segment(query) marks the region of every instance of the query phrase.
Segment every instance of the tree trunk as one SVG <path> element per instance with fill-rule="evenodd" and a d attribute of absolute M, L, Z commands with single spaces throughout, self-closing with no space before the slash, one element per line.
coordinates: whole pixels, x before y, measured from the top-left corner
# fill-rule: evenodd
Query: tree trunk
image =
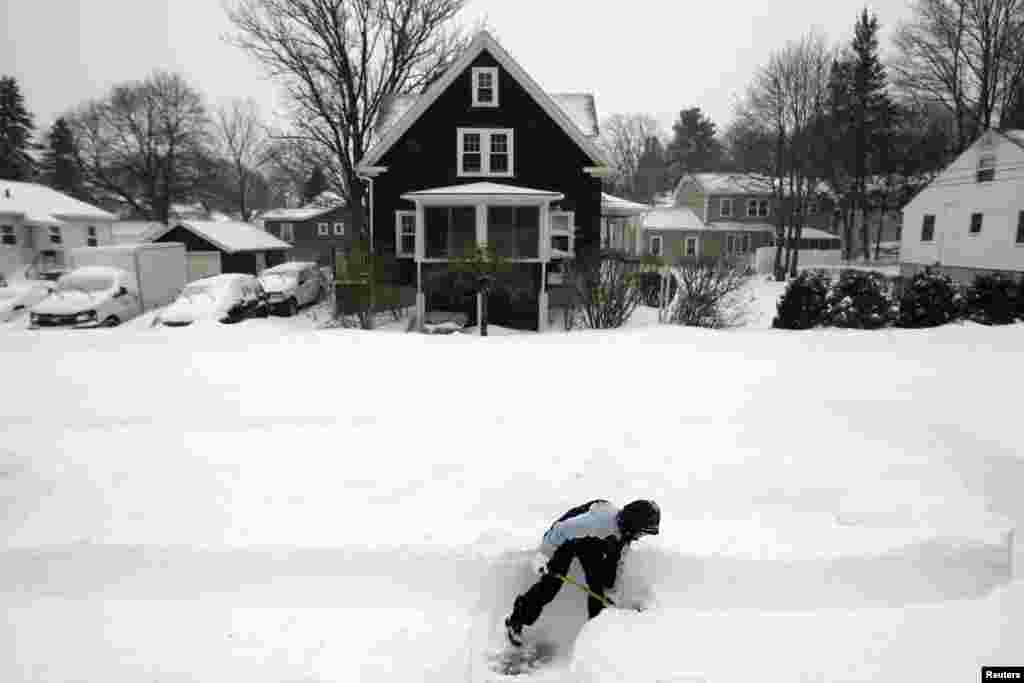
<path fill-rule="evenodd" d="M 867 202 L 863 202 L 861 209 L 861 230 L 862 252 L 866 262 L 871 261 L 871 242 L 870 231 L 869 208 Z"/>
<path fill-rule="evenodd" d="M 479 323 L 480 327 L 480 336 L 488 336 L 488 309 L 489 287 L 485 287 L 480 290 L 481 303 L 480 304 L 480 319 Z"/>
<path fill-rule="evenodd" d="M 885 223 L 887 203 L 883 197 L 881 204 L 875 242 L 874 259 L 876 262 L 880 260 L 880 246 Z"/>

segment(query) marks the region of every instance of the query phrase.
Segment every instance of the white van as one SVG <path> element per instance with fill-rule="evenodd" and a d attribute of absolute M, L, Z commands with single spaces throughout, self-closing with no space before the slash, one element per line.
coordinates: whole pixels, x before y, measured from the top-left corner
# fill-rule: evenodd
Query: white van
<path fill-rule="evenodd" d="M 289 316 L 295 315 L 299 308 L 318 301 L 323 293 L 322 277 L 318 265 L 312 262 L 292 262 L 281 264 L 260 272 L 259 279 L 267 295 L 271 310 Z"/>
<path fill-rule="evenodd" d="M 71 253 L 72 270 L 58 279 L 55 290 L 50 296 L 30 309 L 29 327 L 84 327 L 115 326 L 154 308 L 165 305 L 174 299 L 184 286 L 186 267 L 184 245 L 179 243 L 144 243 L 74 249 Z"/>

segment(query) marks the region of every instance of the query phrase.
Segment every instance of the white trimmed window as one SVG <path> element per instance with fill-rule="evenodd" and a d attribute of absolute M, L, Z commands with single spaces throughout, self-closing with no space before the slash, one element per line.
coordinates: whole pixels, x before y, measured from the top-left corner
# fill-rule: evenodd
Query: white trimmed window
<path fill-rule="evenodd" d="M 514 173 L 514 144 L 513 129 L 494 129 L 458 128 L 457 133 L 458 161 L 458 176 L 480 176 L 511 177 Z"/>
<path fill-rule="evenodd" d="M 324 237 L 329 235 L 329 223 L 318 223 L 318 236 Z"/>
<path fill-rule="evenodd" d="M 984 154 L 979 157 L 976 176 L 977 183 L 992 182 L 995 178 L 996 157 L 992 154 Z"/>
<path fill-rule="evenodd" d="M 770 201 L 766 199 L 749 199 L 747 202 L 747 217 L 766 217 L 770 215 Z"/>
<path fill-rule="evenodd" d="M 87 226 L 87 246 L 92 247 L 98 246 L 98 237 L 97 230 L 95 226 Z"/>
<path fill-rule="evenodd" d="M 734 254 L 736 251 L 736 240 L 733 235 L 729 234 L 726 238 L 726 254 Z"/>
<path fill-rule="evenodd" d="M 733 217 L 733 198 L 722 198 L 720 201 L 720 213 L 719 211 L 721 217 Z"/>
<path fill-rule="evenodd" d="M 63 240 L 60 228 L 59 226 L 49 226 L 48 229 L 49 239 L 52 244 L 62 244 Z"/>
<path fill-rule="evenodd" d="M 396 211 L 396 257 L 414 257 L 416 244 L 416 215 L 415 211 Z"/>
<path fill-rule="evenodd" d="M 17 239 L 14 226 L 10 225 L 0 225 L 0 245 L 9 246 L 17 246 Z"/>
<path fill-rule="evenodd" d="M 685 255 L 688 257 L 696 257 L 697 255 L 698 242 L 696 237 L 687 237 L 685 243 Z"/>
<path fill-rule="evenodd" d="M 750 234 L 743 234 L 743 253 L 751 253 L 751 244 L 752 242 Z"/>
<path fill-rule="evenodd" d="M 549 226 L 551 237 L 551 248 L 572 255 L 574 252 L 574 212 L 570 211 L 550 211 L 549 216 Z"/>
<path fill-rule="evenodd" d="M 472 71 L 473 92 L 472 97 L 472 106 L 477 107 L 498 107 L 498 69 L 495 67 L 474 67 Z"/>
<path fill-rule="evenodd" d="M 651 256 L 659 257 L 662 256 L 663 250 L 663 240 L 662 236 L 655 235 L 650 237 L 650 241 L 649 252 Z"/>
<path fill-rule="evenodd" d="M 343 222 L 334 222 L 334 236 L 345 236 L 345 227 Z"/>
<path fill-rule="evenodd" d="M 292 223 L 280 223 L 280 237 L 283 241 L 290 242 L 294 242 L 294 228 Z"/>

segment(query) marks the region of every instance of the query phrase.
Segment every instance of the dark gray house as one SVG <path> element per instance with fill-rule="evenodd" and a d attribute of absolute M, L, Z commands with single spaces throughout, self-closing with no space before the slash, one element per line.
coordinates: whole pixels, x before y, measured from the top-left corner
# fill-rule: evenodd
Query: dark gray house
<path fill-rule="evenodd" d="M 400 284 L 417 288 L 417 311 L 421 320 L 428 309 L 453 308 L 464 310 L 472 323 L 478 316 L 479 298 L 461 296 L 445 289 L 449 262 L 475 245 L 488 244 L 514 263 L 514 272 L 507 279 L 512 285 L 490 296 L 489 318 L 497 325 L 536 331 L 546 324 L 549 301 L 549 273 L 559 270 L 559 262 L 601 248 L 601 178 L 610 167 L 596 143 L 598 131 L 594 98 L 588 94 L 547 94 L 486 31 L 481 31 L 444 76 L 422 94 L 390 98 L 381 116 L 377 140 L 358 167 L 370 186 L 370 215 L 376 252 L 398 257 Z"/>

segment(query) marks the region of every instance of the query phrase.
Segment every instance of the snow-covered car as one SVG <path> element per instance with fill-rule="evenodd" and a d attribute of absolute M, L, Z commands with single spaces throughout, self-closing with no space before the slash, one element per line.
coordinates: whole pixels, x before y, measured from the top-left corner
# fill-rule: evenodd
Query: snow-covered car
<path fill-rule="evenodd" d="M 53 290 L 55 285 L 51 282 L 38 280 L 14 280 L 0 286 L 0 322 L 9 322 L 25 314 L 31 307 L 47 298 Z"/>
<path fill-rule="evenodd" d="M 295 315 L 300 307 L 313 303 L 319 300 L 323 292 L 323 287 L 320 270 L 315 262 L 293 262 L 281 264 L 261 272 L 259 276 L 260 281 L 268 296 L 268 301 L 275 312 L 290 316 Z"/>
<path fill-rule="evenodd" d="M 30 308 L 30 328 L 65 327 L 83 328 L 115 326 L 141 313 L 141 303 L 138 293 L 134 274 L 123 269 L 106 266 L 85 266 L 66 273 L 57 280 L 53 294 Z"/>
<path fill-rule="evenodd" d="M 153 323 L 171 327 L 186 326 L 199 321 L 218 321 L 224 323 L 235 323 L 251 317 L 267 317 L 269 310 L 264 290 L 255 276 L 247 274 L 231 273 L 200 279 L 187 284 L 174 302 L 157 314 Z"/>

